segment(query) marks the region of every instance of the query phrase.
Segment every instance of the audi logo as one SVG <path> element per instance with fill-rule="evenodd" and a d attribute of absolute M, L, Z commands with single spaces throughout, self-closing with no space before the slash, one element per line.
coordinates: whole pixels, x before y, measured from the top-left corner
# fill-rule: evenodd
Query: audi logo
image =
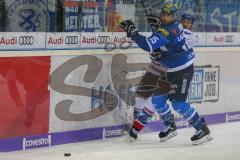
<path fill-rule="evenodd" d="M 234 38 L 233 35 L 226 35 L 225 38 L 225 42 L 234 42 Z"/>
<path fill-rule="evenodd" d="M 65 44 L 78 44 L 79 40 L 78 36 L 66 36 L 65 39 Z"/>
<path fill-rule="evenodd" d="M 195 43 L 198 43 L 198 39 L 199 39 L 198 35 L 195 35 Z"/>
<path fill-rule="evenodd" d="M 105 44 L 110 42 L 110 37 L 108 36 L 98 36 L 97 40 L 98 44 Z"/>
<path fill-rule="evenodd" d="M 20 36 L 19 39 L 19 45 L 33 45 L 34 44 L 34 40 L 33 36 Z"/>

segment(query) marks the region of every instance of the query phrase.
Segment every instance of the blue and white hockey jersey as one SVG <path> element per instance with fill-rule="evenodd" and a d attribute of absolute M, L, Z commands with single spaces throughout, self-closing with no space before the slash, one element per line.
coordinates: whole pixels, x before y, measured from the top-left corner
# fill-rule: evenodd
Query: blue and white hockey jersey
<path fill-rule="evenodd" d="M 196 41 L 196 36 L 191 30 L 185 29 L 184 28 L 183 35 L 185 38 L 186 43 L 188 47 L 188 48 L 192 48 L 193 49 L 195 45 Z"/>
<path fill-rule="evenodd" d="M 167 67 L 167 72 L 173 72 L 181 70 L 188 67 L 189 66 L 194 62 L 195 55 L 193 51 L 193 47 L 195 42 L 195 37 L 190 30 L 184 30 L 181 24 L 177 21 L 167 25 L 161 25 L 150 37 L 146 37 L 139 34 L 134 35 L 132 38 L 138 45 L 141 48 L 145 50 L 150 52 L 150 53 L 155 51 L 156 50 L 160 50 L 162 56 L 160 60 L 159 59 L 159 63 Z"/>

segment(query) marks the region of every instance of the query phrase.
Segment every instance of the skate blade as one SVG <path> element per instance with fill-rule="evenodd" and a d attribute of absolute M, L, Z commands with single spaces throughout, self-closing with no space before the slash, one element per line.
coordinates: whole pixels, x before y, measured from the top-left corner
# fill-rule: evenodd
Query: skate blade
<path fill-rule="evenodd" d="M 131 137 L 129 137 L 129 142 L 136 142 L 138 140 Z"/>
<path fill-rule="evenodd" d="M 195 141 L 192 141 L 192 144 L 195 145 L 199 145 L 203 143 L 205 143 L 213 139 L 210 135 L 211 134 L 204 136 L 203 138 Z"/>
<path fill-rule="evenodd" d="M 169 139 L 174 137 L 178 134 L 177 131 L 175 131 L 173 132 L 167 136 L 163 138 L 160 138 L 160 142 L 163 142 Z"/>
<path fill-rule="evenodd" d="M 128 135 L 130 134 L 126 133 L 125 135 L 124 133 L 123 140 L 125 142 L 134 142 L 138 140 Z"/>
<path fill-rule="evenodd" d="M 130 142 L 133 143 L 137 141 L 138 140 L 132 137 L 128 136 L 126 138 L 126 142 Z"/>

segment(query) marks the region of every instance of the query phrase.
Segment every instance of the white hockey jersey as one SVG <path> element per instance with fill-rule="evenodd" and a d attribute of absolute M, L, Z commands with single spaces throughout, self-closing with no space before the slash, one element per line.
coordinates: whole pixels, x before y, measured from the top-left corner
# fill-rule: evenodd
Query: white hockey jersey
<path fill-rule="evenodd" d="M 188 47 L 188 48 L 192 48 L 193 49 L 195 45 L 196 41 L 196 36 L 191 30 L 185 29 L 184 28 L 183 35 L 185 38 L 186 43 Z"/>

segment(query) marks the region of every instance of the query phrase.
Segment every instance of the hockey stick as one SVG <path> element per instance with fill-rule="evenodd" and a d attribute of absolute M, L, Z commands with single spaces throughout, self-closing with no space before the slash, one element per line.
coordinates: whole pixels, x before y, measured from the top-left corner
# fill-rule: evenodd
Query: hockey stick
<path fill-rule="evenodd" d="M 152 31 L 154 31 L 153 25 L 154 26 L 158 26 L 160 23 L 160 21 L 158 17 L 156 17 L 152 14 L 152 10 L 150 8 L 148 13 L 148 11 L 145 4 L 143 0 L 141 0 L 141 3 L 145 13 L 147 20 L 146 20 L 149 24 L 150 26 Z M 155 22 L 149 23 L 149 22 L 151 18 L 152 22 L 153 21 Z"/>
<path fill-rule="evenodd" d="M 141 3 L 145 13 L 145 17 L 146 15 L 148 18 L 149 15 L 144 2 L 145 1 L 141 0 Z M 151 24 L 150 26 L 152 31 L 153 31 L 153 28 Z M 149 10 L 151 15 L 152 15 L 151 9 Z M 148 20 L 147 22 L 149 23 Z"/>

